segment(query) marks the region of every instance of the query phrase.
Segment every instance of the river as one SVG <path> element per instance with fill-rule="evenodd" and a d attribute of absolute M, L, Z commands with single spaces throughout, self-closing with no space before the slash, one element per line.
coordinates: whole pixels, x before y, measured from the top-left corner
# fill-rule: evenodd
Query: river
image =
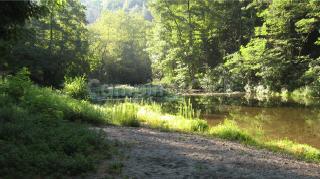
<path fill-rule="evenodd" d="M 230 119 L 235 120 L 240 127 L 252 134 L 267 140 L 270 139 L 284 139 L 286 138 L 296 142 L 308 144 L 317 148 L 320 148 L 320 108 L 319 99 L 302 99 L 296 100 L 285 98 L 276 97 L 259 99 L 242 95 L 227 96 L 187 96 L 173 100 L 167 100 L 161 103 L 167 111 L 174 112 L 181 101 L 186 100 L 190 100 L 194 109 L 201 110 L 201 118 L 202 118 L 208 121 L 209 125 L 213 126 L 222 122 L 226 119 Z"/>

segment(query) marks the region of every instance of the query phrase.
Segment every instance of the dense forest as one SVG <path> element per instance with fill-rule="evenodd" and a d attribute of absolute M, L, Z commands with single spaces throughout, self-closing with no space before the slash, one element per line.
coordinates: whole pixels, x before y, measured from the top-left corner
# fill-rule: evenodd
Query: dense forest
<path fill-rule="evenodd" d="M 1 68 L 2 74 L 14 73 L 22 67 L 27 67 L 31 72 L 31 79 L 39 84 L 49 86 L 62 87 L 64 79 L 84 75 L 89 78 L 98 78 L 102 83 L 125 84 L 158 83 L 171 87 L 182 89 L 201 89 L 218 92 L 243 91 L 252 92 L 260 90 L 281 92 L 280 91 L 308 90 L 311 95 L 318 95 L 319 82 L 320 32 L 319 23 L 320 15 L 319 8 L 320 4 L 318 0 L 295 1 L 288 0 L 270 1 L 247 0 L 243 1 L 223 1 L 207 0 L 203 1 L 183 0 L 159 0 L 147 1 L 143 0 L 71 1 L 61 1 L 18 2 L 10 8 L 11 4 L 2 3 L 1 12 L 5 20 L 1 22 Z M 9 16 L 16 12 L 15 6 L 19 7 L 18 16 Z"/>

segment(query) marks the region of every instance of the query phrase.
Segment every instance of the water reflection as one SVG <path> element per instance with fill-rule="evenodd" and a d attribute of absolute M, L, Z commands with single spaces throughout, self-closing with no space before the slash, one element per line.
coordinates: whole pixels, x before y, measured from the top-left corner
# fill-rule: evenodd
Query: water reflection
<path fill-rule="evenodd" d="M 215 125 L 227 118 L 236 120 L 241 128 L 243 128 L 255 135 L 261 135 L 262 132 L 265 139 L 281 139 L 286 138 L 301 143 L 306 143 L 315 147 L 320 148 L 320 108 L 319 101 L 310 99 L 306 101 L 286 98 L 273 98 L 263 99 L 263 100 L 245 96 L 221 96 L 217 97 L 213 96 L 194 96 L 190 97 L 185 97 L 186 100 L 191 100 L 193 107 L 202 111 L 202 117 L 207 120 L 210 125 Z M 173 104 L 171 101 L 170 111 L 174 110 L 175 103 L 180 103 L 176 100 Z"/>

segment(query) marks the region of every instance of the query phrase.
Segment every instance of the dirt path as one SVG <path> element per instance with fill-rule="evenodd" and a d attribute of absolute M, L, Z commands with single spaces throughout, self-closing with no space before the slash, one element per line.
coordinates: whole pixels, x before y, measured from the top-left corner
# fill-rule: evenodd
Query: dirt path
<path fill-rule="evenodd" d="M 167 133 L 149 129 L 141 128 L 111 127 L 106 127 L 102 129 L 107 133 L 109 139 L 114 139 L 128 143 L 130 147 L 122 152 L 128 153 L 128 158 L 123 161 L 124 165 L 122 171 L 121 178 L 215 178 L 308 178 L 320 178 L 320 165 L 312 164 L 299 161 L 290 158 L 279 154 L 274 154 L 265 150 L 258 150 L 246 147 L 237 143 L 229 142 L 217 139 L 209 139 L 200 136 L 176 133 Z M 99 176 L 103 176 L 103 172 L 99 172 Z"/>

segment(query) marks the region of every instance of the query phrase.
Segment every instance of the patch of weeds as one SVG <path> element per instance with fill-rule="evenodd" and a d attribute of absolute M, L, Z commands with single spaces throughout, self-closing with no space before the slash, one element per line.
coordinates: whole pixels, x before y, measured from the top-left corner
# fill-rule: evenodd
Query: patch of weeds
<path fill-rule="evenodd" d="M 182 116 L 178 116 L 174 115 L 164 114 L 160 112 L 156 112 L 142 106 L 138 111 L 137 118 L 138 116 L 139 122 L 140 121 L 149 127 L 154 128 L 156 128 L 165 131 L 171 131 L 192 132 L 202 132 L 206 130 L 207 130 L 208 126 L 207 122 L 205 120 L 197 119 L 187 119 Z"/>
<path fill-rule="evenodd" d="M 239 142 L 252 145 L 257 143 L 255 139 L 246 132 L 240 129 L 235 122 L 236 121 L 229 120 L 225 120 L 224 122 L 216 126 L 210 128 L 208 132 L 209 134 L 210 135 L 215 136 L 220 138 L 229 140 L 234 141 L 239 141 Z"/>
<path fill-rule="evenodd" d="M 111 118 L 111 119 L 112 124 L 123 126 L 127 126 L 136 127 L 140 126 L 140 124 L 137 118 L 137 112 L 138 108 L 136 104 L 127 102 L 123 103 L 121 103 L 116 105 L 112 107 L 106 108 Z"/>
<path fill-rule="evenodd" d="M 302 144 L 296 143 L 287 139 L 283 139 L 285 140 L 277 140 L 266 142 L 264 145 L 265 147 L 274 151 L 280 152 L 292 155 L 304 160 L 317 162 L 320 163 L 320 150 L 310 146 L 306 144 Z"/>

